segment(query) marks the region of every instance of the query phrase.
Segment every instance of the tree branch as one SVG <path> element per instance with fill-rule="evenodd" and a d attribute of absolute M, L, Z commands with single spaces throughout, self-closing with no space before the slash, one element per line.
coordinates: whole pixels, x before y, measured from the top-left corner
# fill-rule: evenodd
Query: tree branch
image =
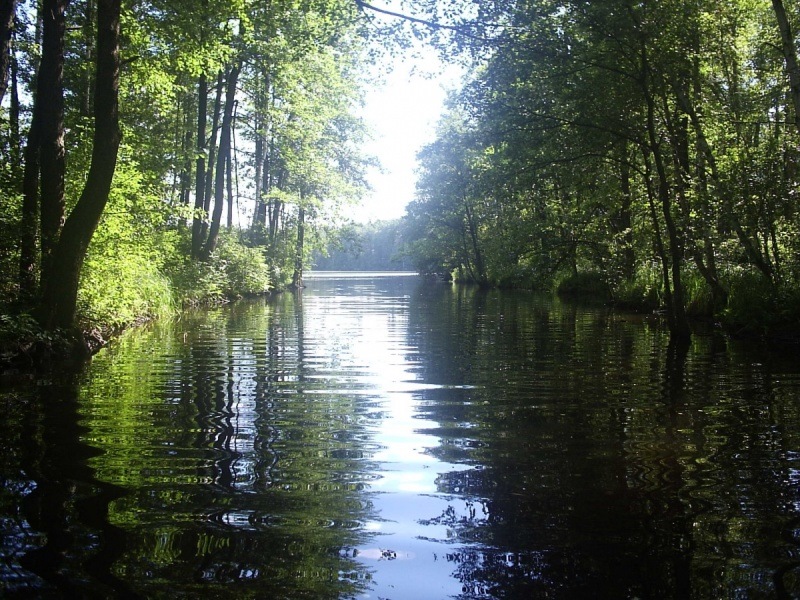
<path fill-rule="evenodd" d="M 359 8 L 370 10 L 377 13 L 401 19 L 413 23 L 420 24 L 432 29 L 452 31 L 466 38 L 482 41 L 487 41 L 483 37 L 475 35 L 468 31 L 468 25 L 454 25 L 442 23 L 405 14 L 377 7 L 362 0 L 354 0 Z"/>

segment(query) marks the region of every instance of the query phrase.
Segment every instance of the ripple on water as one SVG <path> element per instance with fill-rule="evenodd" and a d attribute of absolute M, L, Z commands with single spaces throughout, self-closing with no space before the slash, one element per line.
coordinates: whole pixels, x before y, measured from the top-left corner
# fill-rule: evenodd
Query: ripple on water
<path fill-rule="evenodd" d="M 360 280 L 355 283 L 329 282 L 302 292 L 223 308 L 135 332 L 96 357 L 76 388 L 82 442 L 95 448 L 76 454 L 70 477 L 92 477 L 119 490 L 106 511 L 116 529 L 101 532 L 82 521 L 81 503 L 101 489 L 96 481 L 54 488 L 52 471 L 39 487 L 35 479 L 53 449 L 17 450 L 22 433 L 42 444 L 49 426 L 10 409 L 4 437 L 4 498 L 21 498 L 20 506 L 42 506 L 52 493 L 51 511 L 70 526 L 70 540 L 104 540 L 116 574 L 145 596 L 169 589 L 178 596 L 327 597 L 468 597 L 521 596 L 686 597 L 767 597 L 798 594 L 800 482 L 800 371 L 796 359 L 698 335 L 686 350 L 672 347 L 657 323 L 523 293 L 488 292 L 454 286 L 397 284 Z M 11 563 L 46 539 L 34 524 L 5 512 L 3 550 Z M 85 550 L 68 548 L 58 568 L 81 571 Z M 75 571 L 74 578 L 90 581 L 93 575 Z"/>

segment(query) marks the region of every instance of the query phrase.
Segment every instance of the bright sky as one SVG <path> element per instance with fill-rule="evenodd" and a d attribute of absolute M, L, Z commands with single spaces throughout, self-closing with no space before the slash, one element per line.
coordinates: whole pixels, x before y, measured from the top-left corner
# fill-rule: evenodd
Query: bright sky
<path fill-rule="evenodd" d="M 374 139 L 366 148 L 367 152 L 377 157 L 383 168 L 370 170 L 369 181 L 374 189 L 364 201 L 355 219 L 362 222 L 373 220 L 398 218 L 404 214 L 406 204 L 414 198 L 416 179 L 416 154 L 426 144 L 434 140 L 436 124 L 441 113 L 447 90 L 454 88 L 457 82 L 458 70 L 451 67 L 444 69 L 432 48 L 424 58 L 398 58 L 390 73 L 386 75 L 384 85 L 368 92 L 363 116 L 373 133 Z M 426 78 L 425 73 L 443 73 L 439 76 Z"/>

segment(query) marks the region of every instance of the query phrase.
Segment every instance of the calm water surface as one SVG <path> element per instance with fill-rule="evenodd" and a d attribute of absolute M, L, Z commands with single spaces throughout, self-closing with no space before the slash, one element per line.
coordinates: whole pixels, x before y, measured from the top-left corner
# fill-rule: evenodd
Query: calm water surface
<path fill-rule="evenodd" d="M 278 598 L 767 598 L 800 596 L 800 354 L 707 335 L 694 337 L 688 348 L 670 346 L 659 321 L 568 304 L 534 294 L 475 290 L 409 277 L 311 278 L 304 293 L 241 303 L 134 332 L 104 351 L 79 375 L 57 374 L 38 381 L 7 382 L 0 395 L 4 415 L 0 421 L 0 595 L 11 597 Z"/>

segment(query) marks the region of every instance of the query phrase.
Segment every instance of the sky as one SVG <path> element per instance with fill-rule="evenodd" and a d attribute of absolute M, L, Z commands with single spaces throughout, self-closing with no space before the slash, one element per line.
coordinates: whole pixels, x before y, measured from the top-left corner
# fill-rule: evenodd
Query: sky
<path fill-rule="evenodd" d="M 443 68 L 433 49 L 423 52 L 423 58 L 398 57 L 390 72 L 384 77 L 385 81 L 368 92 L 362 115 L 373 133 L 373 139 L 365 149 L 380 161 L 383 169 L 370 169 L 368 179 L 374 190 L 368 194 L 354 218 L 360 222 L 399 218 L 404 214 L 406 204 L 414 198 L 416 179 L 416 154 L 426 144 L 434 140 L 436 124 L 442 112 L 447 90 L 456 87 L 458 73 L 453 67 Z M 424 76 L 424 72 L 440 74 L 434 77 Z"/>

